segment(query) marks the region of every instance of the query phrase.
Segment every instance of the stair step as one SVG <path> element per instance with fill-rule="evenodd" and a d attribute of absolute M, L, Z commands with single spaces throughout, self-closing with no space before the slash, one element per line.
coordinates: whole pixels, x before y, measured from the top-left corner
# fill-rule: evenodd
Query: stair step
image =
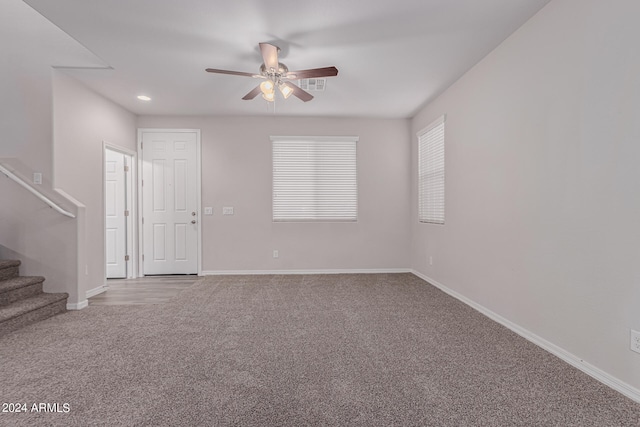
<path fill-rule="evenodd" d="M 22 261 L 16 260 L 0 260 L 0 280 L 5 280 L 19 275 L 19 267 Z"/>
<path fill-rule="evenodd" d="M 0 281 L 0 306 L 8 305 L 16 301 L 34 296 L 42 293 L 42 288 L 45 278 L 40 276 L 20 276 Z"/>
<path fill-rule="evenodd" d="M 1 336 L 27 325 L 47 318 L 66 311 L 66 306 L 68 295 L 67 293 L 42 293 L 42 294 L 11 303 L 11 305 L 0 307 L 0 336 Z"/>

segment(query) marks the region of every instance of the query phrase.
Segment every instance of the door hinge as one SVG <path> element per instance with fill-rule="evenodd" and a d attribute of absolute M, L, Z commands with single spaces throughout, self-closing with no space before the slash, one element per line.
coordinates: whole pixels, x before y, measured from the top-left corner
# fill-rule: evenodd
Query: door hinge
<path fill-rule="evenodd" d="M 125 165 L 124 167 L 124 171 L 127 172 L 129 172 L 130 169 L 128 165 Z"/>
<path fill-rule="evenodd" d="M 144 261 L 144 253 L 142 256 L 142 261 Z"/>
<path fill-rule="evenodd" d="M 130 213 L 129 210 L 125 210 L 124 212 L 124 216 L 127 217 L 128 217 Z"/>
<path fill-rule="evenodd" d="M 129 261 L 130 260 L 130 256 L 129 255 L 125 255 L 125 261 Z"/>
<path fill-rule="evenodd" d="M 142 218 L 142 224 L 144 224 L 144 218 Z"/>
<path fill-rule="evenodd" d="M 140 147 L 142 151 L 143 148 L 143 142 L 140 142 Z"/>
<path fill-rule="evenodd" d="M 144 186 L 144 180 L 141 180 L 141 186 Z"/>

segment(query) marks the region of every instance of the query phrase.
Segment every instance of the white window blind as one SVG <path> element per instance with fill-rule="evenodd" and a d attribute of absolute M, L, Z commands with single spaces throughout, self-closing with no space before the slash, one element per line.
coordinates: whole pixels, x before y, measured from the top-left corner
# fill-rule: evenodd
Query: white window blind
<path fill-rule="evenodd" d="M 357 137 L 272 137 L 273 157 L 273 221 L 357 221 L 357 188 L 356 147 Z"/>
<path fill-rule="evenodd" d="M 418 133 L 419 149 L 419 221 L 423 222 L 439 224 L 444 224 L 445 220 L 445 177 L 444 146 L 445 116 L 443 116 Z"/>

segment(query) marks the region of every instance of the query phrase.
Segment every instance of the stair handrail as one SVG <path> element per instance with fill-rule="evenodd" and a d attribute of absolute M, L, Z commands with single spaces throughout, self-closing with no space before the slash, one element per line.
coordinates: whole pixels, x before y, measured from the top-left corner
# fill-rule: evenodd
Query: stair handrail
<path fill-rule="evenodd" d="M 30 192 L 42 201 L 61 214 L 71 218 L 75 218 L 75 215 L 65 210 L 39 191 L 31 186 L 22 179 L 1 164 L 0 165 L 0 172 L 2 173 Z"/>

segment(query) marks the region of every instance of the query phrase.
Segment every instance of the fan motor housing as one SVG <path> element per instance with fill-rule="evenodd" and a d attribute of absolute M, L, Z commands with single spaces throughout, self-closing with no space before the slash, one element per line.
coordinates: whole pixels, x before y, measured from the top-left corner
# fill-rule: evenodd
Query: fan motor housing
<path fill-rule="evenodd" d="M 278 65 L 278 69 L 276 72 L 272 72 L 266 68 L 265 64 L 263 63 L 260 68 L 260 72 L 263 76 L 267 77 L 271 76 L 280 77 L 285 76 L 288 71 L 288 67 L 284 64 L 279 62 Z"/>

